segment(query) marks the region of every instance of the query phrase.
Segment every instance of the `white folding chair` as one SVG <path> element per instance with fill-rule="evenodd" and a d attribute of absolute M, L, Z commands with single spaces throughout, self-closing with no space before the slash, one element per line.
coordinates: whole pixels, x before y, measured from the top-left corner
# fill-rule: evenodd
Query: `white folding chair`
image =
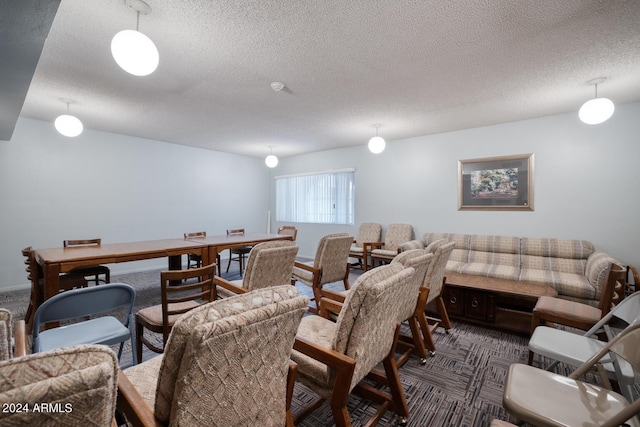
<path fill-rule="evenodd" d="M 542 326 L 537 326 L 529 342 L 529 349 L 532 353 L 547 357 L 555 361 L 544 369 L 551 371 L 561 362 L 576 367 L 581 365 L 605 346 L 606 342 L 598 340 L 598 334 L 603 333 L 607 336 L 607 340 L 611 340 L 615 336 L 610 326 L 611 320 L 618 319 L 629 325 L 640 319 L 640 292 L 636 292 L 623 300 L 588 331 L 582 335 L 565 330 Z M 608 362 L 602 365 L 606 372 L 608 377 L 618 381 L 622 393 L 629 401 L 633 401 L 633 386 L 635 379 L 633 367 L 621 358 L 619 364 L 619 372 L 616 372 L 614 363 Z"/>

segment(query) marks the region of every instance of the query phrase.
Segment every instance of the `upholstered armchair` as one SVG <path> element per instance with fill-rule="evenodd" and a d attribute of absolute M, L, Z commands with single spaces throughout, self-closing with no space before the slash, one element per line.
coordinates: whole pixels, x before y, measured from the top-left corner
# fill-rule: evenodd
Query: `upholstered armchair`
<path fill-rule="evenodd" d="M 359 228 L 358 233 L 355 240 L 354 240 L 349 253 L 349 258 L 355 258 L 358 260 L 358 264 L 365 272 L 368 268 L 368 260 L 369 254 L 372 249 L 371 246 L 372 242 L 378 242 L 380 241 L 382 226 L 377 223 L 362 223 Z"/>
<path fill-rule="evenodd" d="M 403 306 L 398 319 L 398 323 L 407 322 L 411 332 L 411 336 L 401 334 L 397 349 L 404 350 L 396 360 L 398 366 L 402 366 L 407 361 L 411 354 L 419 355 L 422 364 L 426 364 L 426 354 L 425 341 L 419 325 L 419 318 L 424 315 L 429 289 L 423 286 L 427 272 L 434 258 L 434 254 L 425 252 L 422 248 L 399 253 L 391 263 L 399 263 L 405 268 L 411 267 L 415 270 L 411 280 L 415 282 L 412 286 L 420 290 L 415 293 L 414 299 Z M 349 291 L 335 292 L 328 290 L 321 290 L 323 298 L 330 299 L 340 304 L 336 308 L 341 308 Z M 383 375 L 375 370 L 376 379 L 382 382 L 386 382 Z M 336 307 L 327 305 L 327 312 Z"/>
<path fill-rule="evenodd" d="M 319 242 L 313 263 L 309 263 L 295 262 L 292 274 L 291 283 L 293 286 L 298 281 L 312 288 L 316 304 L 316 308 L 311 308 L 311 311 L 317 312 L 318 302 L 321 298 L 320 291 L 325 284 L 341 281 L 343 282 L 345 289 L 349 289 L 349 277 L 350 265 L 348 261 L 349 253 L 354 237 L 346 233 L 337 233 L 324 236 Z"/>
<path fill-rule="evenodd" d="M 180 317 L 173 326 L 163 354 L 121 372 L 118 383 L 118 407 L 132 425 L 245 426 L 281 426 L 292 421 L 289 411 L 293 387 L 290 368 L 290 354 L 300 320 L 307 309 L 308 298 L 297 294 L 297 289 L 288 285 L 257 290 L 215 301 L 192 310 Z"/>
<path fill-rule="evenodd" d="M 114 416 L 116 403 L 118 364 L 115 353 L 108 347 L 101 345 L 79 345 L 60 349 L 18 357 L 5 362 L 0 362 L 0 403 L 17 405 L 8 411 L 0 411 L 0 425 L 11 426 L 37 426 L 94 427 L 115 426 Z M 14 410 L 19 408 L 23 411 Z"/>
<path fill-rule="evenodd" d="M 352 390 L 375 400 L 382 405 L 372 419 L 372 425 L 379 420 L 388 408 L 404 418 L 408 416 L 408 409 L 400 381 L 394 356 L 399 332 L 399 321 L 403 308 L 408 304 L 415 304 L 419 284 L 411 280 L 414 273 L 414 268 L 404 268 L 399 262 L 366 271 L 361 275 L 348 293 L 335 322 L 330 319 L 329 310 L 334 311 L 332 300 L 323 299 L 320 304 L 320 315 L 305 316 L 301 321 L 291 357 L 298 365 L 298 380 L 319 395 L 319 399 L 296 416 L 296 424 L 311 413 L 325 399 L 330 401 L 335 424 L 339 427 L 350 425 L 350 418 L 346 406 L 347 399 Z M 390 393 L 383 392 L 361 381 L 379 363 L 383 364 Z"/>
<path fill-rule="evenodd" d="M 390 224 L 387 228 L 384 242 L 373 242 L 371 245 L 371 263 L 374 268 L 376 265 L 376 260 L 379 263 L 390 263 L 396 255 L 400 252 L 400 245 L 413 239 L 413 227 L 408 224 Z"/>
<path fill-rule="evenodd" d="M 220 277 L 216 276 L 214 280 L 216 287 L 217 298 L 224 298 L 241 293 L 272 286 L 290 285 L 293 268 L 299 248 L 293 241 L 281 240 L 260 243 L 253 247 L 249 254 L 245 271 L 242 280 L 229 281 Z"/>
<path fill-rule="evenodd" d="M 426 251 L 434 254 L 434 258 L 427 271 L 423 287 L 427 289 L 425 307 L 433 303 L 438 313 L 439 317 L 428 317 L 423 309 L 418 314 L 418 319 L 425 341 L 425 345 L 431 356 L 435 355 L 435 343 L 432 336 L 433 332 L 442 325 L 447 333 L 451 329 L 451 325 L 443 298 L 444 286 L 446 281 L 445 272 L 446 265 L 455 246 L 455 242 L 448 242 L 441 240 L 429 245 L 425 250 Z"/>

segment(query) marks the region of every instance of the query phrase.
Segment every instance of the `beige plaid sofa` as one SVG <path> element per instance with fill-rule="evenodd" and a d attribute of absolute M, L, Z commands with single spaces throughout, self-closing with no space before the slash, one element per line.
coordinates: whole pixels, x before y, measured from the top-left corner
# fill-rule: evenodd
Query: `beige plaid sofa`
<path fill-rule="evenodd" d="M 607 266 L 612 262 L 622 267 L 620 262 L 604 252 L 596 251 L 593 244 L 584 240 L 518 237 L 512 236 L 464 234 L 454 233 L 426 233 L 421 240 L 414 240 L 403 245 L 402 250 L 413 249 L 417 247 L 425 247 L 435 241 L 442 239 L 455 242 L 455 247 L 446 266 L 446 271 L 456 273 L 548 284 L 558 292 L 558 297 L 597 306 L 607 280 Z"/>

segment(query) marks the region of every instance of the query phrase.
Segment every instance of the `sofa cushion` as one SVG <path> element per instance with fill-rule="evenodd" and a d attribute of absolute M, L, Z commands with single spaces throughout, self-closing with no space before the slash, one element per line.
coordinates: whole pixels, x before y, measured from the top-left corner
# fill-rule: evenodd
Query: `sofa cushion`
<path fill-rule="evenodd" d="M 520 281 L 526 281 L 550 285 L 558 292 L 559 296 L 567 296 L 583 300 L 591 300 L 596 298 L 596 288 L 590 284 L 586 276 L 579 274 L 554 271 L 538 269 L 529 269 L 523 268 L 520 272 Z"/>
<path fill-rule="evenodd" d="M 593 246 L 590 242 L 582 240 L 569 240 L 545 238 L 521 238 L 521 269 L 536 269 L 584 275 L 587 260 L 590 255 L 595 251 Z"/>
<path fill-rule="evenodd" d="M 519 280 L 520 274 L 520 269 L 516 267 L 505 265 L 486 263 L 470 263 L 457 265 L 457 273 L 474 275 L 497 278 L 515 280 Z M 447 263 L 447 269 L 451 266 Z"/>

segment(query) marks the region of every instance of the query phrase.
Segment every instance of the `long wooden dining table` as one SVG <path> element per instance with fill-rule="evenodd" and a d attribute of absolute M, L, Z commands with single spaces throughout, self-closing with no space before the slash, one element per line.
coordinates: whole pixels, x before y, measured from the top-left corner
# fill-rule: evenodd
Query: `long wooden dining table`
<path fill-rule="evenodd" d="M 63 247 L 40 249 L 35 249 L 35 257 L 43 272 L 45 300 L 59 293 L 60 289 L 59 277 L 61 273 L 66 273 L 79 266 L 118 263 L 168 257 L 168 269 L 182 269 L 182 255 L 191 254 L 200 255 L 205 266 L 215 261 L 218 253 L 226 249 L 237 247 L 252 246 L 265 241 L 291 239 L 290 235 L 263 233 L 247 233 L 243 235 L 225 236 L 227 235 L 210 236 L 202 238 L 168 239 L 120 243 L 110 243 L 93 246 Z"/>

